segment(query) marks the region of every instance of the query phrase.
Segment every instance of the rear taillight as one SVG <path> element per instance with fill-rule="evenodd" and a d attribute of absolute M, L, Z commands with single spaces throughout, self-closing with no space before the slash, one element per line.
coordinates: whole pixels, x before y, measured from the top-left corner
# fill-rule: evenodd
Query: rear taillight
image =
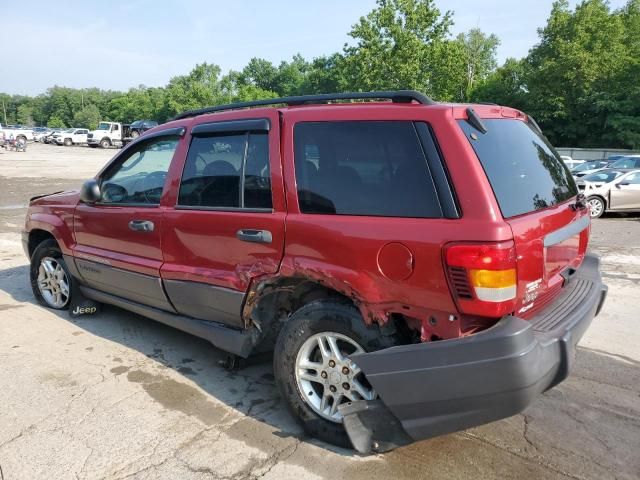
<path fill-rule="evenodd" d="M 514 241 L 507 242 L 472 244 L 450 244 L 445 249 L 445 259 L 450 285 L 458 306 L 462 313 L 491 317 L 501 317 L 515 310 L 517 287 L 516 254 Z"/>

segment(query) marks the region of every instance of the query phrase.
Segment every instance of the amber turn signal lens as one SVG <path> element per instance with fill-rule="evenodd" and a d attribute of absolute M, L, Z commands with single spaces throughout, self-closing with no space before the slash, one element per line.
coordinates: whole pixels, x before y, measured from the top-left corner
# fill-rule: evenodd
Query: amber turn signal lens
<path fill-rule="evenodd" d="M 502 288 L 514 286 L 516 285 L 516 269 L 498 270 L 491 270 L 473 269 L 469 271 L 471 283 L 474 287 L 489 288 Z"/>

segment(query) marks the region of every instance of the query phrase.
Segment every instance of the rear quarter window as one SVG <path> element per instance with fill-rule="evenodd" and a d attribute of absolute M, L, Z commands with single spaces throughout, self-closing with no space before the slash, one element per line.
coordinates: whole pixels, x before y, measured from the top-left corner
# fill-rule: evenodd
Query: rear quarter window
<path fill-rule="evenodd" d="M 442 211 L 426 158 L 413 122 L 407 121 L 338 121 L 334 122 L 301 122 L 296 125 L 294 131 L 296 181 L 301 213 L 318 214 L 436 218 L 442 217 Z"/>
<path fill-rule="evenodd" d="M 510 119 L 482 119 L 488 131 L 484 135 L 465 120 L 458 121 L 460 126 L 473 148 L 481 163 L 491 185 L 504 218 L 509 218 L 563 203 L 578 194 L 577 188 L 570 173 L 555 150 L 544 137 L 530 125 L 520 120 Z"/>

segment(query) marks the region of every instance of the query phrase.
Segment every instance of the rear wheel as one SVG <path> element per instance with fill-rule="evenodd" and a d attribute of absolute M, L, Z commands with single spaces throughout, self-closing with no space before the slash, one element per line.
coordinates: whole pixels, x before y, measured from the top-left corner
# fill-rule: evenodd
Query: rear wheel
<path fill-rule="evenodd" d="M 72 278 L 63 259 L 62 254 L 55 240 L 50 239 L 44 241 L 37 246 L 32 256 L 31 262 L 30 275 L 31 284 L 34 295 L 41 304 L 47 307 L 55 309 L 66 309 L 69 307 L 71 298 L 71 284 Z"/>
<path fill-rule="evenodd" d="M 591 218 L 598 218 L 602 216 L 605 211 L 605 204 L 603 200 L 599 197 L 589 197 L 587 201 L 590 208 L 590 214 Z"/>
<path fill-rule="evenodd" d="M 131 137 L 134 139 L 140 136 L 140 132 L 136 130 L 133 130 L 131 133 Z"/>
<path fill-rule="evenodd" d="M 392 336 L 383 336 L 377 327 L 367 328 L 360 314 L 353 305 L 331 300 L 318 300 L 307 305 L 294 313 L 279 333 L 274 358 L 274 372 L 279 389 L 289 408 L 308 434 L 330 443 L 344 447 L 351 447 L 342 423 L 342 416 L 338 409 L 339 405 L 352 401 L 376 399 L 376 393 L 357 366 L 347 357 L 353 354 L 374 351 L 394 345 L 396 339 Z"/>

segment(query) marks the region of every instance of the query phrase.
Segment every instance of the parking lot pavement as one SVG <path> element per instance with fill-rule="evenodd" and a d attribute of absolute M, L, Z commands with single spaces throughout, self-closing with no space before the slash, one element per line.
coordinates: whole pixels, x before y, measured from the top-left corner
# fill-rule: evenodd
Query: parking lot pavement
<path fill-rule="evenodd" d="M 268 358 L 259 358 L 237 373 L 229 373 L 217 364 L 225 356 L 206 342 L 122 310 L 107 307 L 96 317 L 72 319 L 65 314 L 44 309 L 34 303 L 28 280 L 28 270 L 18 237 L 29 196 L 76 186 L 96 172 L 116 151 L 30 145 L 26 154 L 0 154 L 0 465 L 4 479 L 128 478 L 147 479 L 242 479 L 337 478 L 362 479 L 447 478 L 506 479 L 510 478 L 633 479 L 640 478 L 640 338 L 637 325 L 640 290 L 640 216 L 610 216 L 593 222 L 592 249 L 602 255 L 604 275 L 610 288 L 607 304 L 580 344 L 571 378 L 538 399 L 521 415 L 481 427 L 404 447 L 386 454 L 365 457 L 306 438 L 285 409 L 277 393 Z"/>

